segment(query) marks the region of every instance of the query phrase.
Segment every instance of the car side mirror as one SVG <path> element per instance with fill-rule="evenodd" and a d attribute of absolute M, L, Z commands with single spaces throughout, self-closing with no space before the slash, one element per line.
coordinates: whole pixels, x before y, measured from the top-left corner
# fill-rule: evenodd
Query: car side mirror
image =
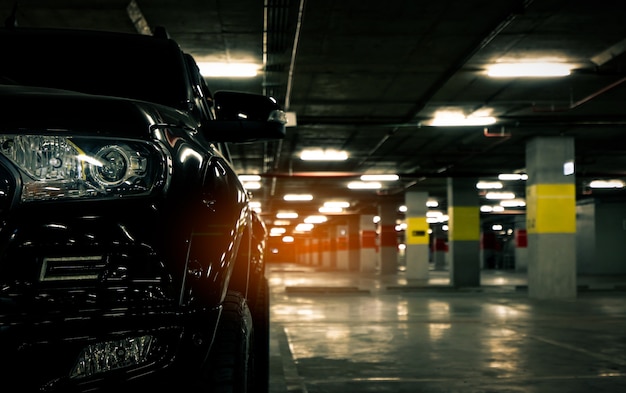
<path fill-rule="evenodd" d="M 257 94 L 229 91 L 218 91 L 213 94 L 213 98 L 216 120 L 207 122 L 204 135 L 208 140 L 218 142 L 252 142 L 281 139 L 286 136 L 286 115 L 274 98 Z"/>

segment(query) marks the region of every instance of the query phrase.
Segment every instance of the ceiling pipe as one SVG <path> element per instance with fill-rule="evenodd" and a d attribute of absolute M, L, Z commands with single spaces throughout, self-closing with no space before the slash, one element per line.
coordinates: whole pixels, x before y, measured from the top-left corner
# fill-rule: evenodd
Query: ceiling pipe
<path fill-rule="evenodd" d="M 425 105 L 450 79 L 453 76 L 477 53 L 483 49 L 497 37 L 505 28 L 509 26 L 518 15 L 522 14 L 525 10 L 534 0 L 526 0 L 517 2 L 500 22 L 493 28 L 488 31 L 484 38 L 480 39 L 466 54 L 458 59 L 457 62 L 447 69 L 445 73 L 430 87 L 427 92 L 405 118 L 406 123 L 412 122 Z"/>
<path fill-rule="evenodd" d="M 563 112 L 571 110 L 594 99 L 604 93 L 620 85 L 626 81 L 626 77 L 624 77 L 612 83 L 585 97 L 584 98 L 573 103 L 568 106 L 562 107 L 552 107 L 554 106 L 546 107 L 533 107 L 533 112 Z"/>

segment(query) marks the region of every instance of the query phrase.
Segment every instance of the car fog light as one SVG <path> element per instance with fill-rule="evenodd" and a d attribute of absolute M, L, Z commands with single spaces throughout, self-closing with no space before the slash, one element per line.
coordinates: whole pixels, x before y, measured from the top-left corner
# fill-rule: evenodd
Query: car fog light
<path fill-rule="evenodd" d="M 91 344 L 84 348 L 81 352 L 70 374 L 70 378 L 79 378 L 88 377 L 100 373 L 126 367 L 130 367 L 139 365 L 148 361 L 155 340 L 153 336 L 147 335 L 143 336 L 128 338 Z"/>

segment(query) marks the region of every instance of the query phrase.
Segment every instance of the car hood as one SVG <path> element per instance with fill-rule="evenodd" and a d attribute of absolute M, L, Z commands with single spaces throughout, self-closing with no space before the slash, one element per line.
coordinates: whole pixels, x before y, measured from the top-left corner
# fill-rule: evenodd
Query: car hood
<path fill-rule="evenodd" d="M 33 130 L 45 130 L 59 132 L 70 131 L 74 134 L 85 133 L 114 137 L 137 138 L 144 139 L 150 137 L 150 126 L 157 124 L 173 125 L 192 129 L 197 128 L 197 124 L 191 116 L 174 108 L 148 102 L 114 97 L 93 95 L 58 89 L 12 85 L 0 85 L 0 104 L 3 114 L 0 124 L 0 132 L 9 132 Z"/>

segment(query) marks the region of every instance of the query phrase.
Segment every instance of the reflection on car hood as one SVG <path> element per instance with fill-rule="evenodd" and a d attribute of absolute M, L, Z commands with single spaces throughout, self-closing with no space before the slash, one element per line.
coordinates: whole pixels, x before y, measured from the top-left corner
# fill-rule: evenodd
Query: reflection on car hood
<path fill-rule="evenodd" d="M 175 109 L 152 103 L 121 98 L 85 94 L 66 90 L 14 85 L 0 85 L 0 107 L 2 107 L 3 117 L 0 126 L 0 132 L 13 131 L 18 128 L 22 130 L 52 130 L 61 132 L 65 131 L 94 133 L 103 136 L 134 138 L 149 138 L 149 127 L 154 124 L 173 124 L 193 129 L 198 126 L 191 117 Z M 181 125 L 181 119 L 188 120 Z"/>

